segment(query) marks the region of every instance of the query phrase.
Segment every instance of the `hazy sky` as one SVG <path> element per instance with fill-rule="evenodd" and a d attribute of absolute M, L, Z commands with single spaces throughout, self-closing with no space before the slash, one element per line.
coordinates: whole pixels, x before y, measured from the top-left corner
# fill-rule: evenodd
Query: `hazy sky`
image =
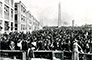
<path fill-rule="evenodd" d="M 21 0 L 26 6 L 29 11 L 30 9 L 31 14 L 35 16 L 33 17 L 35 17 L 42 23 L 44 24 L 42 25 L 52 26 L 52 25 L 56 26 L 58 21 L 58 3 L 61 2 L 61 25 L 71 25 L 72 20 L 75 20 L 75 25 L 79 26 L 77 25 L 87 24 L 91 24 L 92 22 L 92 0 Z M 14 0 L 17 1 L 21 1 L 19 0 Z"/>

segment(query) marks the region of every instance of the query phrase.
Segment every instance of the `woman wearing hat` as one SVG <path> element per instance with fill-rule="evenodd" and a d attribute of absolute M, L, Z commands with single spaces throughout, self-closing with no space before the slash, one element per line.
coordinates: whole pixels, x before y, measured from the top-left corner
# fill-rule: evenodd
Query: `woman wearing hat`
<path fill-rule="evenodd" d="M 82 52 L 82 49 L 80 45 L 78 44 L 78 40 L 75 39 L 73 42 L 73 60 L 79 60 L 79 50 L 77 49 L 81 49 Z"/>

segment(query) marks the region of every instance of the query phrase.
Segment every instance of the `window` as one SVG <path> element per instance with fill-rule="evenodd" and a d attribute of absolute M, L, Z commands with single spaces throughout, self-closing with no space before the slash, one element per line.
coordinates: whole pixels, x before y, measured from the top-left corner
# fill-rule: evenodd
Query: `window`
<path fill-rule="evenodd" d="M 9 22 L 7 21 L 5 21 L 4 26 L 5 24 L 4 30 L 7 31 L 8 31 L 10 27 L 9 26 Z"/>
<path fill-rule="evenodd" d="M 4 0 L 5 2 L 5 3 L 9 4 L 9 0 Z"/>
<path fill-rule="evenodd" d="M 30 19 L 29 23 L 32 24 L 32 21 Z"/>
<path fill-rule="evenodd" d="M 0 25 L 2 25 L 2 20 L 0 20 Z"/>
<path fill-rule="evenodd" d="M 17 27 L 17 24 L 15 24 L 15 27 Z"/>
<path fill-rule="evenodd" d="M 22 24 L 21 25 L 21 30 L 25 30 L 26 28 L 26 26 Z"/>
<path fill-rule="evenodd" d="M 15 19 L 16 21 L 18 17 L 16 13 L 15 15 Z"/>
<path fill-rule="evenodd" d="M 29 26 L 29 30 L 33 29 L 32 28 L 32 26 Z"/>
<path fill-rule="evenodd" d="M 23 16 L 21 14 L 21 20 L 23 23 Z"/>
<path fill-rule="evenodd" d="M 21 4 L 21 12 L 24 13 L 26 12 L 26 10 Z"/>
<path fill-rule="evenodd" d="M 24 14 L 26 11 L 25 7 L 23 10 Z"/>
<path fill-rule="evenodd" d="M 15 2 L 15 9 L 17 12 L 17 4 Z"/>
<path fill-rule="evenodd" d="M 13 9 L 11 9 L 11 20 L 13 20 Z"/>
<path fill-rule="evenodd" d="M 17 8 L 17 3 L 15 3 L 15 7 Z"/>
<path fill-rule="evenodd" d="M 0 32 L 2 29 L 2 22 L 4 21 L 0 20 Z"/>
<path fill-rule="evenodd" d="M 13 0 L 11 0 L 11 5 L 13 8 Z"/>
<path fill-rule="evenodd" d="M 31 18 L 31 14 L 29 14 L 29 18 Z"/>
<path fill-rule="evenodd" d="M 25 22 L 25 16 L 21 15 L 21 21 L 24 22 Z"/>
<path fill-rule="evenodd" d="M 21 4 L 21 12 L 23 12 L 23 6 Z"/>
<path fill-rule="evenodd" d="M 17 10 L 17 8 L 15 8 L 15 13 Z"/>
<path fill-rule="evenodd" d="M 2 2 L 0 2 L 0 18 L 2 18 Z"/>
<path fill-rule="evenodd" d="M 23 25 L 21 23 L 21 30 L 23 30 Z"/>
<path fill-rule="evenodd" d="M 9 19 L 9 7 L 5 5 L 4 6 L 4 17 L 5 19 Z"/>
<path fill-rule="evenodd" d="M 19 29 L 18 28 L 18 25 L 16 23 L 15 25 L 15 30 Z"/>
<path fill-rule="evenodd" d="M 13 22 L 11 22 L 11 32 L 13 29 Z"/>
<path fill-rule="evenodd" d="M 14 29 L 17 30 L 17 28 Z"/>

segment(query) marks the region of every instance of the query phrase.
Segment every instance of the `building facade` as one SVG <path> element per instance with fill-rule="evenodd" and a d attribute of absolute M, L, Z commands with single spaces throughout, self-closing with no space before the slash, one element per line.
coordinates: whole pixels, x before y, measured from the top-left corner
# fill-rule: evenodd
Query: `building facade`
<path fill-rule="evenodd" d="M 21 1 L 17 3 L 15 3 L 15 31 L 20 32 L 27 32 L 27 19 L 26 15 L 27 9 L 26 11 L 26 7 Z"/>
<path fill-rule="evenodd" d="M 33 17 L 33 30 L 39 30 L 39 27 L 40 23 L 37 19 Z"/>
<path fill-rule="evenodd" d="M 30 12 L 31 11 L 27 11 L 27 32 L 32 32 L 33 30 L 33 18 Z"/>
<path fill-rule="evenodd" d="M 28 32 L 32 32 L 34 30 L 38 30 L 39 28 L 40 22 L 38 21 L 37 20 L 33 15 L 31 15 L 30 11 L 27 11 L 26 6 L 20 1 L 21 2 L 16 2 L 15 5 L 15 31 L 20 32 L 26 32 L 24 33 Z"/>
<path fill-rule="evenodd" d="M 14 31 L 14 0 L 0 0 L 0 31 L 1 33 L 8 32 L 8 33 L 12 31 Z"/>
<path fill-rule="evenodd" d="M 0 33 L 9 32 L 7 33 L 15 31 L 20 32 L 32 32 L 34 30 L 38 30 L 40 25 L 40 22 L 35 19 L 37 18 L 33 18 L 35 17 L 31 15 L 30 11 L 28 11 L 26 10 L 26 6 L 20 1 L 15 3 L 14 0 L 0 0 Z"/>
<path fill-rule="evenodd" d="M 27 31 L 29 32 L 33 32 L 31 31 L 42 29 L 42 25 L 40 23 L 30 12 L 31 11 L 27 11 Z"/>

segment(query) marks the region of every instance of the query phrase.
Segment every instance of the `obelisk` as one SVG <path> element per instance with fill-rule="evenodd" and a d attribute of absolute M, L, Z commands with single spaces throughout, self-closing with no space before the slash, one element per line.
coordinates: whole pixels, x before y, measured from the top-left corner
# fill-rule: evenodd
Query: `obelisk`
<path fill-rule="evenodd" d="M 61 5 L 59 1 L 58 10 L 58 27 L 62 26 L 61 25 Z"/>

